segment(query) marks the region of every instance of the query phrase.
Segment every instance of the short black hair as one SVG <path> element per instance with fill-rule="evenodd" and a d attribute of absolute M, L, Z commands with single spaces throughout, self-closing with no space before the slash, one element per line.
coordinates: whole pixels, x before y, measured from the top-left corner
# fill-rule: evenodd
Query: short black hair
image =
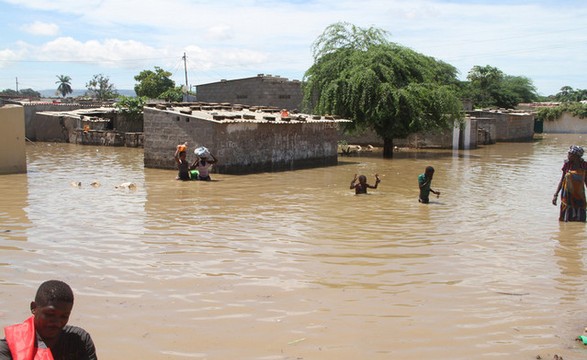
<path fill-rule="evenodd" d="M 63 281 L 55 280 L 50 280 L 41 284 L 38 289 L 35 298 L 35 303 L 39 306 L 45 306 L 57 302 L 64 302 L 73 304 L 74 300 L 73 292 L 70 286 Z"/>
<path fill-rule="evenodd" d="M 427 166 L 425 170 L 427 172 L 433 172 L 436 170 L 431 166 Z"/>

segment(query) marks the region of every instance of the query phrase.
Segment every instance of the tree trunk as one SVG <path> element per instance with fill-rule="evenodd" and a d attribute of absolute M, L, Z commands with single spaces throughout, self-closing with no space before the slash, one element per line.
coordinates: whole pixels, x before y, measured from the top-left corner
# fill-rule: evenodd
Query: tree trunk
<path fill-rule="evenodd" d="M 393 138 L 384 138 L 383 155 L 384 158 L 393 158 L 393 149 L 394 151 L 393 144 Z"/>

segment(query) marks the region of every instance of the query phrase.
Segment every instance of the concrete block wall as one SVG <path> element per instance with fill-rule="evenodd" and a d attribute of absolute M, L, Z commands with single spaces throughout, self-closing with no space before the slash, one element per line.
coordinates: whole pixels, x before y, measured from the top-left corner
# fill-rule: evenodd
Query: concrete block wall
<path fill-rule="evenodd" d="M 68 116 L 58 116 L 42 113 L 35 114 L 34 126 L 29 128 L 29 134 L 31 137 L 26 136 L 32 140 L 36 141 L 51 142 L 69 142 L 70 134 L 75 128 L 79 127 L 79 118 Z"/>
<path fill-rule="evenodd" d="M 144 148 L 144 165 L 150 168 L 177 169 L 173 157 L 177 145 L 186 141 L 188 142 L 188 160 L 193 161 L 194 157 L 193 150 L 199 146 L 206 146 L 218 159 L 218 164 L 214 166 L 214 172 L 230 174 L 240 174 L 290 170 L 311 167 L 337 165 L 338 122 L 334 121 L 322 121 L 302 123 L 280 123 L 248 121 L 226 122 L 201 119 L 171 111 L 148 108 L 144 108 L 144 127 L 145 131 Z"/>
<path fill-rule="evenodd" d="M 554 121 L 543 121 L 543 133 L 576 133 L 583 134 L 587 133 L 587 118 L 582 118 L 576 117 L 569 113 L 565 112 L 560 118 Z"/>
<path fill-rule="evenodd" d="M 472 117 L 477 119 L 479 128 L 485 129 L 489 129 L 491 124 L 495 126 L 495 141 L 501 141 L 505 142 L 510 141 L 532 141 L 534 134 L 534 114 L 530 113 L 511 113 L 503 112 L 481 111 L 473 111 L 468 114 Z"/>
<path fill-rule="evenodd" d="M 143 146 L 143 141 L 144 137 L 142 132 L 137 133 L 127 132 L 122 132 L 99 130 L 91 130 L 86 132 L 81 129 L 77 129 L 72 133 L 70 133 L 70 143 L 73 143 L 87 145 L 110 146 L 141 147 Z"/>
<path fill-rule="evenodd" d="M 27 173 L 25 137 L 24 111 L 23 107 L 18 105 L 6 105 L 0 107 L 0 174 L 6 174 Z"/>
<path fill-rule="evenodd" d="M 424 148 L 436 148 L 453 149 L 453 129 L 439 131 L 421 132 L 410 135 L 405 139 L 397 138 L 393 140 L 395 146 L 401 147 Z M 383 147 L 383 141 L 373 130 L 366 130 L 360 133 L 351 135 L 346 134 L 341 131 L 339 135 L 340 140 L 345 140 L 348 144 L 367 145 L 371 145 L 379 147 Z M 478 134 L 478 124 L 476 120 L 468 118 L 466 120 L 470 126 L 465 126 L 459 132 L 459 148 L 464 149 L 464 148 L 473 149 L 477 147 L 479 143 Z M 469 140 L 468 144 L 465 144 L 465 139 Z M 494 124 L 491 128 L 495 129 Z"/>
<path fill-rule="evenodd" d="M 97 106 L 94 104 L 77 104 L 41 103 L 33 103 L 29 104 L 24 104 L 25 124 L 26 137 L 33 141 L 37 141 L 36 136 L 39 133 L 36 127 L 35 119 L 38 112 L 53 111 L 57 111 L 62 112 L 74 110 L 84 108 L 93 108 Z"/>
<path fill-rule="evenodd" d="M 269 106 L 291 110 L 296 109 L 300 110 L 302 101 L 301 82 L 275 76 L 260 74 L 256 77 L 233 80 L 223 80 L 219 82 L 199 85 L 196 88 L 198 101 L 209 102 L 240 104 L 255 106 Z"/>

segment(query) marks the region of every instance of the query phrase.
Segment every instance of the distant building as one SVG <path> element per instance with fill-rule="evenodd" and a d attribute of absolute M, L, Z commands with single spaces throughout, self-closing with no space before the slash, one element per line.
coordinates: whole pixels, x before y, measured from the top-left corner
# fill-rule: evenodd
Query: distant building
<path fill-rule="evenodd" d="M 222 80 L 218 82 L 199 85 L 196 86 L 197 100 L 201 102 L 241 104 L 252 106 L 269 106 L 282 109 L 295 110 L 293 109 L 301 110 L 302 99 L 301 82 L 298 80 L 290 80 L 284 77 L 261 74 L 259 74 L 255 77 L 232 80 Z"/>

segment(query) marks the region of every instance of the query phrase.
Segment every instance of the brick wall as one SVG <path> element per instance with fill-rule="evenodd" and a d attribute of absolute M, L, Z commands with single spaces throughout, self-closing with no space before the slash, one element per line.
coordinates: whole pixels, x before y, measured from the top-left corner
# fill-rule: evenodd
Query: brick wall
<path fill-rule="evenodd" d="M 291 81 L 286 78 L 261 74 L 255 77 L 233 80 L 223 80 L 219 82 L 199 85 L 197 85 L 197 101 L 208 102 L 243 104 L 253 106 L 269 106 L 291 110 L 296 109 L 300 110 L 302 101 L 301 83 L 298 81 Z"/>
<path fill-rule="evenodd" d="M 310 167 L 337 165 L 338 122 L 329 120 L 285 123 L 254 121 L 236 121 L 226 122 L 200 119 L 173 111 L 144 108 L 144 165 L 149 168 L 176 169 L 173 157 L 177 145 L 186 141 L 188 142 L 188 161 L 192 162 L 195 156 L 193 150 L 199 146 L 205 146 L 219 159 L 213 170 L 218 173 L 239 174 L 289 170 Z"/>

